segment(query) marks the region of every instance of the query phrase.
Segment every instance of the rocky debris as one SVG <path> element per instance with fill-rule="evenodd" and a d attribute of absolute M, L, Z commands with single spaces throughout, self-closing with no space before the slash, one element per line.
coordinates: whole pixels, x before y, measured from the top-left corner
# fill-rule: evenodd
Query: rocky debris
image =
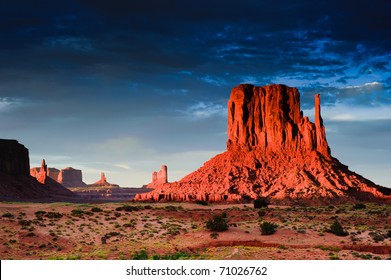
<path fill-rule="evenodd" d="M 86 187 L 87 185 L 83 182 L 82 177 L 82 171 L 71 167 L 66 167 L 59 172 L 57 181 L 61 184 L 66 187 Z"/>
<path fill-rule="evenodd" d="M 168 176 L 167 167 L 166 165 L 162 165 L 160 171 L 154 171 L 152 174 L 152 182 L 146 186 L 149 188 L 154 188 L 161 185 L 168 183 Z"/>
<path fill-rule="evenodd" d="M 10 175 L 24 175 L 28 176 L 30 167 L 29 162 L 29 153 L 27 148 L 15 140 L 0 139 L 0 171 Z"/>
<path fill-rule="evenodd" d="M 77 196 L 49 177 L 47 177 L 47 167 L 45 161 L 43 161 L 35 178 L 30 175 L 29 153 L 27 148 L 20 144 L 15 140 L 6 140 L 0 139 L 0 199 L 7 201 L 64 201 L 77 199 Z M 37 176 L 40 181 L 36 180 Z"/>
<path fill-rule="evenodd" d="M 153 192 L 137 195 L 135 200 L 172 201 L 188 201 L 201 200 L 217 202 L 223 202 L 250 200 L 262 196 L 268 197 L 275 203 L 291 204 L 296 203 L 316 204 L 325 202 L 330 203 L 357 200 L 391 202 L 391 189 L 381 187 L 351 171 L 332 156 L 327 141 L 320 108 L 320 95 L 315 95 L 315 124 L 300 111 L 300 95 L 297 89 L 281 85 L 271 85 L 260 87 L 246 84 L 234 87 L 228 102 L 228 132 L 227 151 L 212 158 L 196 171 L 177 182 L 154 186 Z"/>
<path fill-rule="evenodd" d="M 117 188 L 120 186 L 116 184 L 112 184 L 108 182 L 104 173 L 105 172 L 101 172 L 101 179 L 96 182 L 92 184 L 88 185 L 88 187 L 112 187 Z"/>

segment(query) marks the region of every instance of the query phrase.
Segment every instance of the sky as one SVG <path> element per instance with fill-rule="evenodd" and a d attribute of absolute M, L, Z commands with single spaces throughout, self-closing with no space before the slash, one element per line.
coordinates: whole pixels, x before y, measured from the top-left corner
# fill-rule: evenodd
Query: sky
<path fill-rule="evenodd" d="M 0 138 L 17 140 L 29 149 L 31 166 L 38 166 L 44 157 L 49 167 L 64 168 L 70 166 L 82 170 L 85 183 L 92 183 L 100 178 L 100 172 L 105 172 L 108 181 L 123 186 L 139 186 L 151 182 L 151 173 L 164 164 L 168 166 L 169 180 L 174 181 L 197 169 L 210 158 L 226 150 L 227 104 L 231 89 L 241 83 L 250 83 L 260 86 L 275 83 L 279 83 L 298 88 L 301 94 L 301 106 L 304 114 L 313 119 L 314 93 L 321 93 L 322 113 L 332 154 L 352 170 L 379 184 L 391 187 L 391 16 L 391 2 L 386 0 L 356 1 L 315 1 L 310 0 L 288 1 L 275 0 L 207 1 L 151 0 L 135 1 L 71 0 L 45 1 L 2 0 L 0 4 Z"/>

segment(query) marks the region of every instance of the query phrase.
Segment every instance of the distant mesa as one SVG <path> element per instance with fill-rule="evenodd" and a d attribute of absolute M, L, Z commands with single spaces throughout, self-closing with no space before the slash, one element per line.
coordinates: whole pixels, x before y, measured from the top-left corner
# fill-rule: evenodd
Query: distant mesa
<path fill-rule="evenodd" d="M 332 156 L 326 137 L 325 129 L 321 115 L 320 96 L 315 94 L 315 118 L 313 123 L 300 111 L 300 95 L 298 89 L 282 85 L 271 85 L 260 87 L 248 84 L 241 84 L 232 90 L 228 104 L 228 130 L 227 151 L 212 158 L 200 168 L 177 182 L 160 184 L 151 183 L 155 189 L 151 192 L 137 195 L 135 200 L 172 201 L 187 201 L 202 200 L 214 202 L 224 201 L 231 202 L 257 198 L 261 196 L 268 197 L 274 202 L 290 204 L 299 203 L 341 202 L 355 200 L 391 202 L 391 190 L 380 186 L 351 171 Z"/>
<path fill-rule="evenodd" d="M 27 148 L 15 140 L 0 139 L 0 199 L 8 201 L 21 201 L 25 200 L 44 201 L 48 201 L 71 200 L 77 198 L 78 196 L 65 188 L 60 184 L 49 177 L 47 177 L 47 167 L 44 161 L 39 169 L 39 175 L 35 176 L 37 179 L 31 176 L 30 173 L 29 152 Z"/>
<path fill-rule="evenodd" d="M 105 172 L 101 172 L 101 179 L 96 182 L 87 186 L 92 187 L 111 187 L 118 188 L 119 186 L 120 185 L 110 183 L 108 182 L 104 173 Z"/>
<path fill-rule="evenodd" d="M 47 177 L 51 178 L 62 185 L 66 187 L 86 187 L 87 185 L 82 180 L 82 171 L 71 167 L 69 167 L 59 170 L 55 168 L 48 168 L 44 160 L 43 160 L 40 167 L 35 167 L 30 169 L 30 175 L 36 178 L 40 183 L 44 182 Z"/>
<path fill-rule="evenodd" d="M 57 181 L 66 187 L 84 187 L 88 186 L 82 181 L 82 171 L 71 167 L 67 167 L 63 169 L 58 173 Z M 54 171 L 53 176 L 57 175 Z"/>

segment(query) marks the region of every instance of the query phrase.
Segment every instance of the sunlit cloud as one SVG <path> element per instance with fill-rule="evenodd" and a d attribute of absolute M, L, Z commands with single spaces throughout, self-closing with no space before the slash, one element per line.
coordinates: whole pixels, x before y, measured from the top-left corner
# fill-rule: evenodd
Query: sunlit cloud
<path fill-rule="evenodd" d="M 225 116 L 226 114 L 226 108 L 220 104 L 216 104 L 211 102 L 203 102 L 201 101 L 191 106 L 185 111 L 181 111 L 184 115 L 190 118 L 199 119 L 205 119 L 218 116 Z"/>

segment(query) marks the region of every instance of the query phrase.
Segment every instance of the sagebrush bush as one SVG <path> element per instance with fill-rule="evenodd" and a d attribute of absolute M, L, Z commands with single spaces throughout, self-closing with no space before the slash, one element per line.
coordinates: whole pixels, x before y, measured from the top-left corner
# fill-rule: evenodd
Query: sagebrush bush
<path fill-rule="evenodd" d="M 366 207 L 366 205 L 362 203 L 357 203 L 352 207 L 357 210 L 361 209 L 365 209 Z"/>
<path fill-rule="evenodd" d="M 148 254 L 145 249 L 142 249 L 142 250 L 134 252 L 133 257 L 132 255 L 133 260 L 148 260 L 149 257 Z"/>
<path fill-rule="evenodd" d="M 203 200 L 196 200 L 196 202 L 195 203 L 199 205 L 208 206 L 208 202 Z"/>
<path fill-rule="evenodd" d="M 262 236 L 263 235 L 271 235 L 275 233 L 278 226 L 277 224 L 270 222 L 264 222 L 260 224 L 260 228 Z"/>
<path fill-rule="evenodd" d="M 346 231 L 344 229 L 340 223 L 339 224 L 338 220 L 335 220 L 331 226 L 329 232 L 334 234 L 338 236 L 347 236 L 349 233 Z"/>
<path fill-rule="evenodd" d="M 256 209 L 263 208 L 267 208 L 269 204 L 269 202 L 267 198 L 265 197 L 260 197 L 254 200 L 254 208 Z"/>
<path fill-rule="evenodd" d="M 229 227 L 226 217 L 225 217 L 222 215 L 214 215 L 213 217 L 209 219 L 206 223 L 206 227 L 208 230 L 221 232 L 222 231 L 227 231 Z"/>
<path fill-rule="evenodd" d="M 103 212 L 103 210 L 101 208 L 97 207 L 93 207 L 92 209 L 91 207 L 91 212 Z"/>

